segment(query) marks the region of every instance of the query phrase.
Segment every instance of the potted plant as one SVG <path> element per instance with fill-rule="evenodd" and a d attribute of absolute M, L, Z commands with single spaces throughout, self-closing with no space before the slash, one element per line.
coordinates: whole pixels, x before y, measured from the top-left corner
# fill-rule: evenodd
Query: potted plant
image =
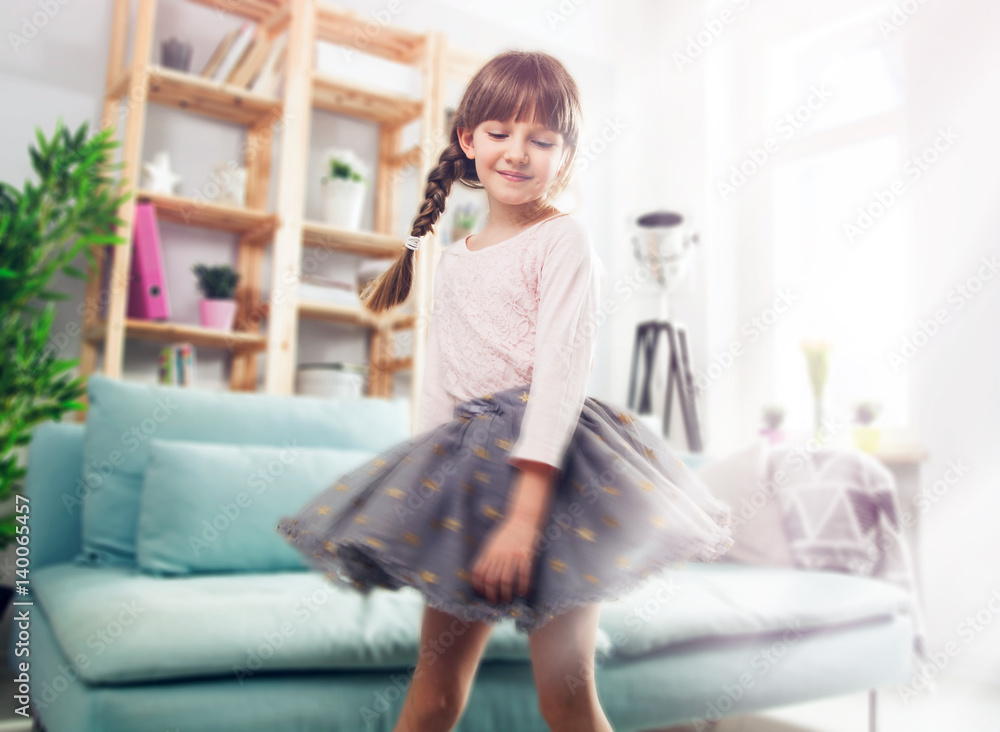
<path fill-rule="evenodd" d="M 462 240 L 471 233 L 476 223 L 478 216 L 478 210 L 474 203 L 468 203 L 457 206 L 453 219 L 452 241 Z"/>
<path fill-rule="evenodd" d="M 86 409 L 80 399 L 86 395 L 86 378 L 67 373 L 78 365 L 78 359 L 57 359 L 59 349 L 49 339 L 55 313 L 54 300 L 70 300 L 67 294 L 50 289 L 50 281 L 57 271 L 74 278 L 86 279 L 89 275 L 71 264 L 82 254 L 86 258 L 91 274 L 97 267 L 93 246 L 123 244 L 129 240 L 114 233 L 123 223 L 116 212 L 132 193 L 123 192 L 112 171 L 122 166 L 114 162 L 112 152 L 118 145 L 110 126 L 88 138 L 86 122 L 73 134 L 59 120 L 52 138 L 47 141 L 40 129 L 35 129 L 38 146 L 29 148 L 31 163 L 38 182 L 26 182 L 22 191 L 0 181 L 0 345 L 4 366 L 0 371 L 0 502 L 17 501 L 25 474 L 24 458 L 36 425 L 49 421 L 61 421 L 65 411 Z M 0 549 L 26 540 L 24 514 L 15 510 L 0 518 Z"/>
<path fill-rule="evenodd" d="M 231 332 L 236 310 L 235 291 L 240 276 L 228 265 L 207 266 L 203 264 L 196 264 L 192 268 L 198 279 L 197 285 L 203 296 L 199 303 L 200 320 L 203 327 Z"/>
<path fill-rule="evenodd" d="M 881 410 L 881 404 L 871 400 L 859 402 L 855 406 L 855 424 L 852 429 L 852 434 L 855 445 L 862 450 L 873 453 L 877 451 L 880 439 L 880 429 L 871 425 Z"/>
<path fill-rule="evenodd" d="M 322 179 L 323 189 L 323 208 L 325 221 L 335 227 L 355 231 L 360 229 L 365 187 L 367 183 L 364 173 L 365 167 L 354 152 L 343 149 L 334 149 L 327 152 L 326 158 L 327 174 Z"/>
<path fill-rule="evenodd" d="M 784 434 L 780 428 L 785 415 L 785 410 L 781 407 L 777 405 L 766 405 L 762 411 L 762 418 L 765 425 L 759 430 L 759 434 L 767 438 L 771 444 L 779 443 L 784 439 Z"/>

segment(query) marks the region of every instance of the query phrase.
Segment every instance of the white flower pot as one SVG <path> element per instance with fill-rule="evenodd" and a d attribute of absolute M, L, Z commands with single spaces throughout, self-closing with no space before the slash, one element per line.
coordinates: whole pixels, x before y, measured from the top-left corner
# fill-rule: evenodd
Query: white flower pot
<path fill-rule="evenodd" d="M 325 222 L 335 227 L 355 231 L 360 229 L 362 211 L 364 200 L 365 182 L 339 178 L 323 178 L 323 209 Z"/>
<path fill-rule="evenodd" d="M 232 299 L 212 299 L 202 298 L 199 302 L 200 318 L 202 327 L 231 332 L 236 310 L 236 301 Z"/>

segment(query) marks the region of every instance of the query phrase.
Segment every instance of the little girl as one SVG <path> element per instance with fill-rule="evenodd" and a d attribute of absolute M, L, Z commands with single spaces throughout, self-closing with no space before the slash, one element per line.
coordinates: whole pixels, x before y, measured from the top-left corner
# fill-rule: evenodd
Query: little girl
<path fill-rule="evenodd" d="M 602 265 L 579 218 L 551 206 L 570 178 L 578 142 L 581 108 L 576 84 L 560 62 L 545 53 L 510 51 L 491 59 L 472 79 L 454 115 L 449 144 L 428 179 L 424 202 L 398 260 L 361 295 L 368 308 L 377 313 L 402 302 L 410 292 L 414 254 L 441 214 L 454 181 L 487 191 L 490 215 L 483 230 L 449 245 L 435 265 L 432 309 L 416 436 L 388 449 L 341 478 L 276 528 L 332 581 L 359 589 L 415 587 L 426 598 L 419 659 L 395 732 L 452 729 L 461 716 L 493 623 L 508 616 L 527 634 L 542 716 L 552 730 L 612 730 L 598 700 L 593 672 L 600 602 L 620 598 L 654 573 L 684 561 L 714 561 L 732 545 L 729 506 L 715 499 L 658 435 L 626 409 L 584 394 L 595 353 Z M 456 639 L 442 654 L 435 640 L 447 631 Z M 586 688 L 565 682 L 569 674 Z"/>

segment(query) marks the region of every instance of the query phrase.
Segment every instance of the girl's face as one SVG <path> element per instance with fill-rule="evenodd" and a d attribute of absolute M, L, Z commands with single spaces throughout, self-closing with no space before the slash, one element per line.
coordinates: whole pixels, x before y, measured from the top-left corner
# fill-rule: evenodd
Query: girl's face
<path fill-rule="evenodd" d="M 487 120 L 472 130 L 462 128 L 458 130 L 459 141 L 468 158 L 474 159 L 478 176 L 490 197 L 490 204 L 513 209 L 540 199 L 558 177 L 564 157 L 565 148 L 562 134 L 537 123 L 516 122 L 512 119 L 507 121 Z"/>

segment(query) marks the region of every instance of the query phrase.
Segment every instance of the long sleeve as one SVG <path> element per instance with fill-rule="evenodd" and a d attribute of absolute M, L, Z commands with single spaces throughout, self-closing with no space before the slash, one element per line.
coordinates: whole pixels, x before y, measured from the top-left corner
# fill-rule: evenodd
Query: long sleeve
<path fill-rule="evenodd" d="M 439 295 L 442 279 L 442 266 L 440 260 L 435 270 L 433 312 L 428 327 L 425 367 L 417 419 L 416 434 L 420 434 L 427 430 L 449 421 L 453 416 L 454 402 L 444 388 L 442 359 L 438 336 L 438 316 L 435 312 L 441 301 Z"/>
<path fill-rule="evenodd" d="M 548 245 L 539 276 L 539 304 L 531 385 L 518 437 L 508 456 L 508 462 L 515 464 L 514 459 L 533 460 L 560 468 L 566 450 L 576 428 L 586 395 L 587 380 L 593 366 L 599 321 L 600 277 L 604 269 L 582 225 L 576 224 L 559 230 Z"/>

